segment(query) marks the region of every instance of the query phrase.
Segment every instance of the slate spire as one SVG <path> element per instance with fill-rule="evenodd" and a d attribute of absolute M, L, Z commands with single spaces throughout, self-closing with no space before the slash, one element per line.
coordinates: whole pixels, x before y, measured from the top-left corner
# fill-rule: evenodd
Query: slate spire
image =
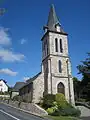
<path fill-rule="evenodd" d="M 55 11 L 54 5 L 52 3 L 50 10 L 48 18 L 47 26 L 49 30 L 53 30 L 55 27 L 55 25 L 59 24 L 60 25 L 58 18 Z"/>

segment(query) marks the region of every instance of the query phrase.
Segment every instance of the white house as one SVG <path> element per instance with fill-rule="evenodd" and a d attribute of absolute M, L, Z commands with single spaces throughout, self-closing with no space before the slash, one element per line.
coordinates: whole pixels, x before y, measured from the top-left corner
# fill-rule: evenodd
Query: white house
<path fill-rule="evenodd" d="M 8 92 L 8 86 L 5 81 L 6 80 L 0 79 L 0 92 Z"/>

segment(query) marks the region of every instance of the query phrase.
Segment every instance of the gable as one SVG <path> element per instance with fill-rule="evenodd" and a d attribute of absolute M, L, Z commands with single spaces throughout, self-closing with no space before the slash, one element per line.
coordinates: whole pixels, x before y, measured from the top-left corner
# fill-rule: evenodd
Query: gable
<path fill-rule="evenodd" d="M 1 80 L 0 81 L 0 86 L 7 86 L 8 88 L 8 86 L 5 81 Z"/>

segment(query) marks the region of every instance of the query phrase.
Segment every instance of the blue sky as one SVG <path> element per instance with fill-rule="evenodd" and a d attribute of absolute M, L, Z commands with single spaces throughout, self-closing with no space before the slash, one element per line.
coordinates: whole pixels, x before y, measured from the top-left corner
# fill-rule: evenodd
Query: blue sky
<path fill-rule="evenodd" d="M 76 67 L 79 63 L 80 65 L 80 61 L 85 59 L 87 55 L 85 54 L 90 51 L 90 4 L 90 0 L 67 0 L 69 1 L 63 0 L 37 0 L 39 1 L 31 0 L 0 0 L 0 7 L 2 8 L 6 8 L 6 13 L 2 16 L 0 16 L 0 78 L 5 79 L 8 83 L 10 85 L 14 85 L 16 81 L 23 81 L 27 77 L 31 77 L 37 73 L 40 72 L 41 68 L 41 54 L 42 56 L 41 49 L 41 38 L 43 35 L 43 25 L 46 25 L 49 11 L 50 9 L 50 5 L 53 3 L 55 6 L 56 12 L 61 24 L 65 31 L 69 34 L 68 38 L 69 44 L 69 54 L 71 58 L 72 66 L 72 70 L 73 76 L 80 78 L 80 77 L 81 76 L 77 75 L 77 71 Z"/>

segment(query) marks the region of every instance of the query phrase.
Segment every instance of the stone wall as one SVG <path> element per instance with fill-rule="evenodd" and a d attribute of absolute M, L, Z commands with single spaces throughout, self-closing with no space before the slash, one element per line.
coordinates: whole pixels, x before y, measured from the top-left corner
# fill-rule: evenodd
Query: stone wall
<path fill-rule="evenodd" d="M 65 88 L 65 96 L 67 101 L 69 101 L 69 93 L 68 82 L 68 78 L 65 78 L 55 77 L 53 75 L 52 80 L 52 86 L 53 94 L 56 94 L 57 92 L 57 87 L 60 82 L 63 83 L 63 84 Z"/>
<path fill-rule="evenodd" d="M 22 102 L 20 105 L 20 108 L 31 112 L 34 113 L 38 114 L 39 115 L 47 115 L 47 112 L 36 104 L 32 103 L 26 103 Z"/>
<path fill-rule="evenodd" d="M 16 107 L 18 107 L 19 103 L 18 101 L 12 101 L 10 99 L 8 103 L 13 106 Z"/>
<path fill-rule="evenodd" d="M 58 34 L 50 32 L 49 35 L 49 40 L 50 54 L 56 55 L 67 56 L 68 56 L 68 43 L 67 36 L 65 35 Z M 60 49 L 59 50 L 59 52 L 55 52 L 55 38 L 59 39 L 58 40 L 58 47 L 59 49 L 60 47 L 60 41 L 59 40 L 62 39 L 62 43 L 63 53 L 60 52 Z"/>
<path fill-rule="evenodd" d="M 40 115 L 40 116 L 44 116 L 48 114 L 47 112 L 36 104 L 34 103 L 26 103 L 22 102 L 20 103 L 17 101 L 11 101 L 10 99 L 8 103 L 8 100 L 4 100 L 6 101 L 2 101 L 5 103 L 17 108 L 19 108 L 29 112 L 33 114 Z"/>
<path fill-rule="evenodd" d="M 33 82 L 33 101 L 31 102 L 38 103 L 40 102 L 40 98 L 44 97 L 43 96 L 44 88 L 44 76 L 42 72 Z"/>
<path fill-rule="evenodd" d="M 51 62 L 51 66 L 52 74 L 53 74 L 60 77 L 60 76 L 63 77 L 67 77 L 67 65 L 66 60 L 67 62 L 67 57 L 54 56 L 50 56 L 52 57 Z M 59 59 L 61 62 L 61 74 L 59 71 Z"/>

